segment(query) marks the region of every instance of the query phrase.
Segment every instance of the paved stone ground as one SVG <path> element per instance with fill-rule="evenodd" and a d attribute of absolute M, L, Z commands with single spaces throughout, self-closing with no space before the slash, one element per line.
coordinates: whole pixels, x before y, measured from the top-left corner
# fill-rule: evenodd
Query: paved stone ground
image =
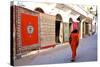
<path fill-rule="evenodd" d="M 18 60 L 16 60 L 15 65 L 19 65 L 17 66 L 22 65 L 36 65 L 47 64 L 51 64 L 66 63 L 70 63 L 71 57 L 71 50 L 69 44 L 68 43 L 65 45 L 60 44 L 54 48 L 44 49 L 46 50 L 40 50 L 38 53 L 38 51 L 34 54 L 32 54 L 28 56 L 22 58 Z M 91 35 L 91 36 L 84 38 L 80 40 L 78 49 L 77 50 L 77 55 L 76 62 L 81 62 L 96 61 L 97 59 L 97 35 Z"/>

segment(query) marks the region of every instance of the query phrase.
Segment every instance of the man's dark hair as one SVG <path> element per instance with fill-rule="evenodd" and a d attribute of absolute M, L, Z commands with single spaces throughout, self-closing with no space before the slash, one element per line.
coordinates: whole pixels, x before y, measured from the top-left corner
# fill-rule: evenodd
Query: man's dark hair
<path fill-rule="evenodd" d="M 76 29 L 71 32 L 73 33 L 78 33 L 78 30 Z"/>

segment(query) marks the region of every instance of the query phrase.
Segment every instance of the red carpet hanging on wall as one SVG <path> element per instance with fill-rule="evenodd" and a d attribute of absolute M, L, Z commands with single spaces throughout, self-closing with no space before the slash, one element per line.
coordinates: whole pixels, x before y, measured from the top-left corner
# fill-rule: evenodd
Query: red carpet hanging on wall
<path fill-rule="evenodd" d="M 34 16 L 27 14 L 22 13 L 21 16 L 21 32 L 22 42 L 22 46 L 27 46 L 32 45 L 38 43 L 38 17 L 36 16 Z"/>

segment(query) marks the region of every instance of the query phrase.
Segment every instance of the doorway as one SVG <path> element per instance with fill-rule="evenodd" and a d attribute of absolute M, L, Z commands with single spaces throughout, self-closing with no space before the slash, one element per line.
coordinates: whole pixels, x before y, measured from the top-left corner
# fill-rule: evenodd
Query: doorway
<path fill-rule="evenodd" d="M 55 39 L 56 43 L 60 43 L 60 38 L 59 40 L 60 34 L 60 28 L 62 20 L 62 18 L 60 14 L 58 14 L 56 15 L 55 28 Z"/>

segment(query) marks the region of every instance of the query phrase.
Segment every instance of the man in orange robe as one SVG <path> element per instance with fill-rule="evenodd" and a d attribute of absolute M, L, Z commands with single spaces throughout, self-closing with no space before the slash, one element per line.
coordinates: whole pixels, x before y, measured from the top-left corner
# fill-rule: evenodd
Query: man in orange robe
<path fill-rule="evenodd" d="M 71 47 L 72 53 L 72 60 L 70 61 L 74 62 L 76 58 L 76 52 L 79 42 L 79 33 L 77 29 L 76 29 L 72 31 L 70 35 L 69 42 Z"/>

